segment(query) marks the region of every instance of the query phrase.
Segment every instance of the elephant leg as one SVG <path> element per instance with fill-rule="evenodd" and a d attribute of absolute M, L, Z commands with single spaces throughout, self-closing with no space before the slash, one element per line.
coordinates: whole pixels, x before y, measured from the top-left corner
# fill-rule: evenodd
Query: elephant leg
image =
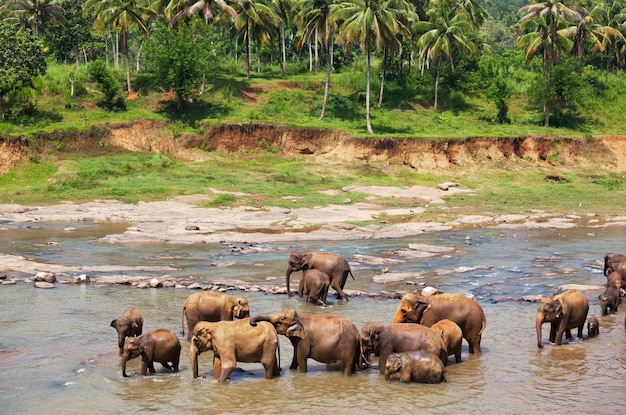
<path fill-rule="evenodd" d="M 561 345 L 562 343 L 562 338 L 565 331 L 564 329 L 559 328 L 556 333 L 556 337 L 555 342 L 556 345 Z"/>
<path fill-rule="evenodd" d="M 298 362 L 297 357 L 298 349 L 299 339 L 298 339 L 294 337 L 290 337 L 290 340 L 292 344 L 294 352 L 293 354 L 292 361 L 290 367 L 291 370 L 294 370 L 298 368 Z"/>
<path fill-rule="evenodd" d="M 340 283 L 339 279 L 334 279 L 330 282 L 332 287 L 337 293 L 337 298 L 342 300 L 343 301 L 348 301 L 348 297 L 347 296 L 344 292 Z"/>
<path fill-rule="evenodd" d="M 572 330 L 569 329 L 565 330 L 565 333 L 566 339 L 571 340 L 572 338 L 571 331 Z"/>
<path fill-rule="evenodd" d="M 461 354 L 462 354 L 461 347 L 458 347 L 454 354 L 456 363 L 460 363 L 462 361 Z"/>
<path fill-rule="evenodd" d="M 297 364 L 299 367 L 299 371 L 302 373 L 307 373 L 308 369 L 307 362 L 307 358 L 305 354 L 303 353 L 298 353 L 297 360 Z"/>
<path fill-rule="evenodd" d="M 578 327 L 578 338 L 581 339 L 583 338 L 583 328 L 584 324 Z"/>
<path fill-rule="evenodd" d="M 234 369 L 235 369 L 236 365 L 235 365 L 231 362 L 227 362 L 226 364 L 222 365 L 221 370 L 221 372 L 218 378 L 217 378 L 219 383 L 224 383 L 229 380 L 231 374 Z"/>
<path fill-rule="evenodd" d="M 148 366 L 144 360 L 142 360 L 140 372 L 141 376 L 146 376 L 148 368 Z M 152 373 L 154 373 L 153 371 Z"/>
<path fill-rule="evenodd" d="M 551 323 L 551 324 L 549 340 L 550 340 L 550 343 L 555 343 L 557 332 L 557 324 L 554 322 Z M 561 333 L 562 335 L 562 332 Z"/>
<path fill-rule="evenodd" d="M 470 336 L 466 337 L 467 342 L 468 340 L 469 348 L 469 353 L 479 355 L 483 354 L 482 353 L 480 345 L 481 340 L 481 336 L 479 335 L 477 336 Z"/>
<path fill-rule="evenodd" d="M 218 356 L 214 356 L 213 365 L 214 379 L 219 381 L 220 377 L 221 377 L 222 367 L 221 360 Z"/>

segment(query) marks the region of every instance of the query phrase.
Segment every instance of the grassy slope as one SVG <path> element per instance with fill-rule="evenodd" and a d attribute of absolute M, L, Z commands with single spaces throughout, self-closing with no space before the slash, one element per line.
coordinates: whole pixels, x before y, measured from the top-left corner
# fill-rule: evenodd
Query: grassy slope
<path fill-rule="evenodd" d="M 622 214 L 626 206 L 625 178 L 622 173 L 578 170 L 567 172 L 567 181 L 561 182 L 545 181 L 545 170 L 520 159 L 508 165 L 462 166 L 455 171 L 435 172 L 416 172 L 398 164 L 346 163 L 342 165 L 326 165 L 306 157 L 285 157 L 269 151 L 253 151 L 236 157 L 212 154 L 208 161 L 190 164 L 165 156 L 120 152 L 103 148 L 101 153 L 93 155 L 54 153 L 38 156 L 14 171 L 0 177 L 0 203 L 53 203 L 65 200 L 84 201 L 101 198 L 119 199 L 129 202 L 158 199 L 175 195 L 205 192 L 211 194 L 210 188 L 245 194 L 219 196 L 212 203 L 218 206 L 241 204 L 260 206 L 297 206 L 313 206 L 363 200 L 362 194 L 340 192 L 336 195 L 321 194 L 320 190 L 339 189 L 352 184 L 406 186 L 420 184 L 433 186 L 442 181 L 452 180 L 477 191 L 476 196 L 454 196 L 443 209 L 430 209 L 428 214 L 443 221 L 459 213 L 524 213 L 530 209 L 542 209 L 553 212 L 577 213 Z M 333 75 L 331 112 L 323 121 L 318 119 L 323 91 L 323 74 L 293 76 L 287 81 L 272 73 L 246 81 L 244 77 L 215 78 L 202 99 L 182 113 L 171 110 L 162 93 L 140 93 L 138 98 L 128 101 L 129 111 L 121 113 L 107 113 L 97 108 L 98 93 L 91 92 L 69 99 L 64 92 L 64 75 L 70 67 L 53 67 L 42 84 L 43 94 L 38 102 L 41 115 L 27 119 L 20 125 L 0 123 L 0 134 L 23 135 L 88 128 L 94 124 L 148 119 L 168 122 L 173 136 L 188 130 L 201 133 L 201 125 L 228 122 L 269 122 L 301 127 L 313 127 L 345 130 L 360 134 L 365 130 L 363 105 L 357 100 L 363 80 L 361 74 L 354 72 Z M 414 98 L 404 101 L 393 101 L 393 82 L 386 91 L 392 103 L 372 108 L 374 130 L 381 135 L 454 138 L 473 136 L 499 137 L 533 135 L 579 137 L 626 132 L 626 121 L 618 109 L 626 107 L 626 93 L 615 97 L 616 106 L 593 115 L 595 122 L 580 130 L 548 129 L 538 126 L 539 115 L 526 107 L 521 99 L 511 101 L 512 125 L 499 125 L 487 121 L 495 109 L 479 97 L 466 97 L 465 111 L 443 110 L 437 113 L 425 108 Z M 390 199 L 384 202 L 389 206 L 415 205 L 415 200 Z"/>

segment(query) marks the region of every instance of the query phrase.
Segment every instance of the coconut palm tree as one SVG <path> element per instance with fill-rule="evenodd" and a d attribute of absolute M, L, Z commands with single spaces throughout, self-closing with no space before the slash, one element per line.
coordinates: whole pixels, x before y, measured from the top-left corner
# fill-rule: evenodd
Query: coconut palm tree
<path fill-rule="evenodd" d="M 331 6 L 335 0 L 298 0 L 295 4 L 294 9 L 301 10 L 300 18 L 299 20 L 303 28 L 303 32 L 307 38 L 315 34 L 321 37 L 326 53 L 326 72 L 323 104 L 319 120 L 324 119 L 330 92 L 330 78 L 332 69 L 333 57 L 334 35 L 336 28 L 336 23 L 334 18 L 331 14 Z"/>
<path fill-rule="evenodd" d="M 548 18 L 549 30 L 550 43 L 549 41 L 550 50 L 548 56 L 548 79 L 550 79 L 553 66 L 556 62 L 557 54 L 557 31 L 559 27 L 559 23 L 569 18 L 573 19 L 577 22 L 583 19 L 582 15 L 576 10 L 568 5 L 564 2 L 557 0 L 546 0 L 546 1 L 529 4 L 520 8 L 519 13 L 523 15 L 519 22 L 522 23 L 527 20 Z"/>
<path fill-rule="evenodd" d="M 166 18 L 174 23 L 180 18 L 184 16 L 189 16 L 200 13 L 204 19 L 206 25 L 219 14 L 224 12 L 234 18 L 237 16 L 236 12 L 229 1 L 223 0 L 170 0 L 164 10 Z"/>
<path fill-rule="evenodd" d="M 57 18 L 65 12 L 63 8 L 58 0 L 6 0 L 0 7 L 0 16 L 2 16 L 2 20 L 6 20 L 17 23 L 20 28 L 20 32 L 26 28 L 30 28 L 36 37 L 40 37 L 41 28 L 48 22 L 57 20 Z"/>
<path fill-rule="evenodd" d="M 438 94 L 440 73 L 442 64 L 449 63 L 453 72 L 454 66 L 453 51 L 471 54 L 476 52 L 477 48 L 468 35 L 475 30 L 466 12 L 450 0 L 432 0 L 425 11 L 429 20 L 417 22 L 414 29 L 423 34 L 415 41 L 422 70 L 432 62 L 434 63 L 436 68 L 435 87 L 435 93 L 433 109 L 436 111 L 438 107 Z"/>
<path fill-rule="evenodd" d="M 623 32 L 626 22 L 626 0 L 595 0 L 591 5 L 589 15 L 599 24 L 603 25 L 604 29 L 604 36 L 602 40 L 602 50 L 607 50 L 605 77 L 608 78 L 608 74 L 610 70 L 611 62 L 614 53 L 619 56 L 616 56 L 618 62 L 620 61 L 619 57 L 620 45 L 626 45 L 626 39 Z"/>
<path fill-rule="evenodd" d="M 260 46 L 271 39 L 279 27 L 281 20 L 276 9 L 274 4 L 268 1 L 260 0 L 238 0 L 235 4 L 235 9 L 237 13 L 236 26 L 239 31 L 238 36 L 246 42 L 247 64 L 247 78 L 251 78 L 251 43 L 254 39 L 260 53 Z"/>
<path fill-rule="evenodd" d="M 416 18 L 412 5 L 408 1 L 402 0 L 345 0 L 345 1 L 331 5 L 331 14 L 343 23 L 339 26 L 337 41 L 344 44 L 345 48 L 358 43 L 366 59 L 366 117 L 367 131 L 373 135 L 373 130 L 371 125 L 370 106 L 371 55 L 374 49 L 381 50 L 386 46 L 393 48 L 400 48 L 401 44 L 396 35 L 410 35 L 410 25 Z"/>
<path fill-rule="evenodd" d="M 95 18 L 93 25 L 94 29 L 102 34 L 107 27 L 111 26 L 119 29 L 121 36 L 122 52 L 125 57 L 127 85 L 127 91 L 129 95 L 133 93 L 130 75 L 130 63 L 128 51 L 128 35 L 135 27 L 145 34 L 148 33 L 147 19 L 158 14 L 160 3 L 158 0 L 153 3 L 148 0 L 87 0 L 84 5 L 85 13 L 91 13 Z"/>

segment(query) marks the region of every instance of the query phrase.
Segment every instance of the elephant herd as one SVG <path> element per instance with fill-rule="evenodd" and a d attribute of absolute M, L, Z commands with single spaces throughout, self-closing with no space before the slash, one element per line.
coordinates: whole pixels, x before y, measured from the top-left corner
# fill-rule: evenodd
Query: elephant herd
<path fill-rule="evenodd" d="M 403 296 L 395 314 L 388 323 L 364 323 L 360 332 L 352 321 L 338 316 L 303 314 L 289 307 L 273 314 L 251 315 L 247 299 L 213 291 L 200 291 L 189 296 L 183 306 L 183 336 L 185 318 L 188 329 L 189 355 L 194 379 L 199 377 L 198 356 L 205 351 L 213 352 L 213 376 L 215 382 L 226 383 L 238 362 L 262 363 L 267 380 L 281 373 L 278 334 L 287 337 L 293 346 L 293 357 L 289 368 L 306 374 L 308 358 L 326 364 L 340 364 L 346 377 L 358 370 L 370 368 L 372 356 L 378 356 L 379 373 L 388 379 L 397 372 L 401 382 L 437 383 L 445 381 L 444 368 L 449 362 L 449 356 L 453 356 L 456 363 L 461 362 L 461 339 L 467 340 L 470 354 L 481 355 L 481 338 L 487 324 L 483 308 L 471 298 L 458 294 L 421 295 L 410 293 Z M 178 371 L 181 347 L 178 337 L 171 331 L 160 329 L 142 334 L 143 318 L 137 310 L 129 308 L 123 315 L 110 323 L 118 332 L 118 343 L 123 376 L 127 376 L 126 361 L 141 356 L 141 376 L 155 372 L 154 361 L 173 371 Z M 286 283 L 290 297 L 289 280 L 292 272 L 303 271 L 298 294 L 324 307 L 329 285 L 334 288 L 340 300 L 349 300 L 343 290 L 347 277 L 353 274 L 345 258 L 334 254 L 313 252 L 305 253 L 292 252 L 286 269 Z M 560 346 L 563 334 L 571 338 L 570 329 L 577 328 L 580 339 L 589 308 L 585 294 L 572 290 L 540 300 L 537 310 L 536 324 L 538 348 L 542 348 L 541 324 L 551 322 L 550 341 Z M 605 274 L 618 272 L 618 261 L 605 262 Z M 598 322 L 593 316 L 588 322 L 589 337 L 597 331 Z M 312 281 L 305 281 L 307 275 L 313 275 Z"/>

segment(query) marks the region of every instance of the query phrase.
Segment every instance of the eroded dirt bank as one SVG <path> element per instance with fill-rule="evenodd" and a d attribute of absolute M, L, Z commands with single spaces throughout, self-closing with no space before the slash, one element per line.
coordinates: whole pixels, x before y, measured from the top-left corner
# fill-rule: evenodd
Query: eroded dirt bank
<path fill-rule="evenodd" d="M 95 128 L 90 131 L 43 135 L 32 141 L 18 138 L 0 138 L 0 174 L 5 173 L 27 157 L 52 151 L 76 151 L 97 152 L 105 148 L 118 147 L 133 151 L 147 151 L 170 154 L 188 161 L 200 161 L 208 154 L 194 150 L 199 149 L 229 154 L 256 148 L 265 148 L 289 154 L 312 155 L 323 160 L 380 162 L 391 159 L 398 159 L 405 165 L 418 170 L 442 170 L 488 164 L 504 160 L 523 159 L 533 163 L 565 167 L 592 167 L 621 172 L 626 164 L 626 136 L 604 136 L 593 139 L 548 138 L 542 137 L 487 138 L 475 137 L 458 140 L 439 140 L 379 137 L 373 138 L 357 138 L 346 132 L 316 129 L 294 129 L 275 125 L 246 123 L 228 124 L 207 128 L 203 136 L 187 134 L 175 138 L 164 123 L 142 121 L 123 124 L 111 124 L 104 128 Z"/>

